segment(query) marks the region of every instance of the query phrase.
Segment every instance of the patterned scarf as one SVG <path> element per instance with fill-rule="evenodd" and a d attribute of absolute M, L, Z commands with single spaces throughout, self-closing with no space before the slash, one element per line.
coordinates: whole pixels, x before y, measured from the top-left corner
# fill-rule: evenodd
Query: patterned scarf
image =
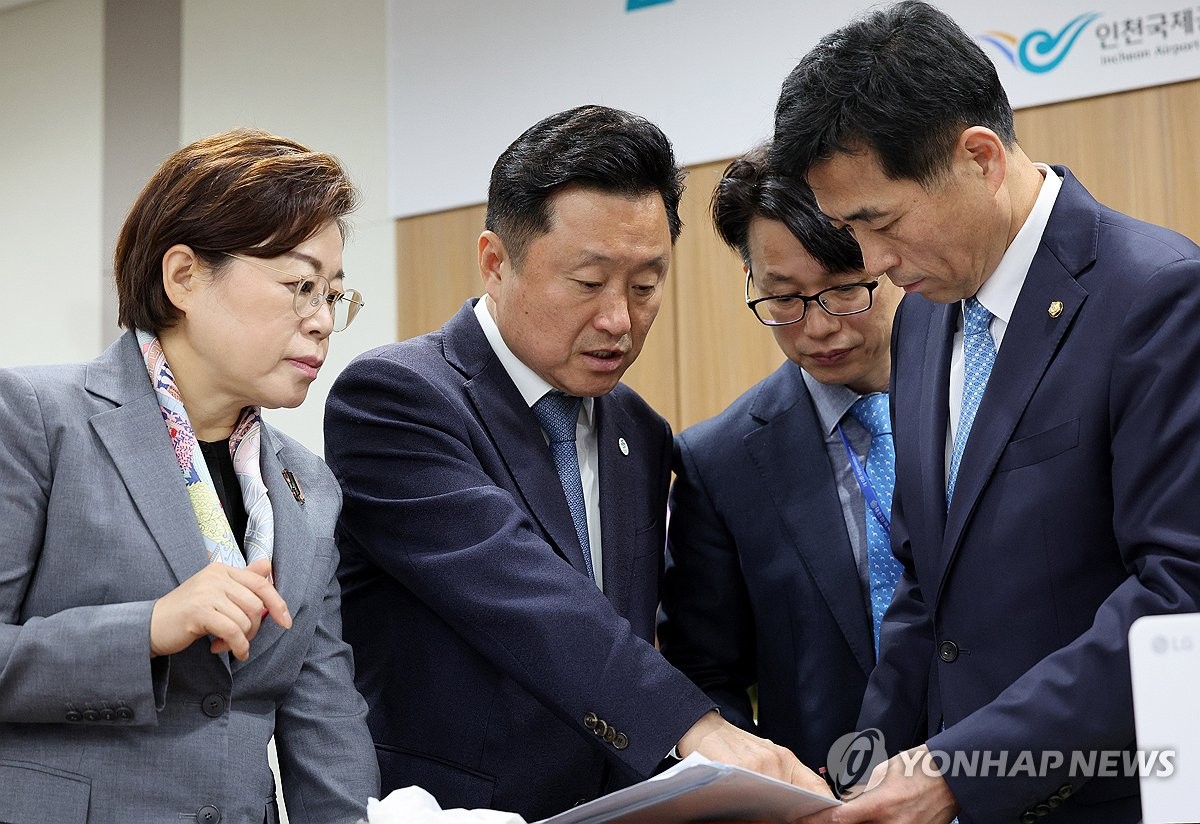
<path fill-rule="evenodd" d="M 248 517 L 243 554 L 236 541 L 215 490 L 209 470 L 200 452 L 198 443 L 158 337 L 136 329 L 137 339 L 168 430 L 191 504 L 211 562 L 241 567 L 261 558 L 271 559 L 273 550 L 273 513 L 260 468 L 261 419 L 258 407 L 245 407 L 229 440 L 230 453 Z"/>

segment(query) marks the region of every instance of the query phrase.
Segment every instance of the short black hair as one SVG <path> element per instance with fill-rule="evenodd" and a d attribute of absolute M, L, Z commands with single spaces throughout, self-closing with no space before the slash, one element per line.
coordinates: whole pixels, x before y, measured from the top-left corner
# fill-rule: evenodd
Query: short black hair
<path fill-rule="evenodd" d="M 785 175 L 806 176 L 812 167 L 839 154 L 872 150 L 889 179 L 912 179 L 926 186 L 948 169 L 954 143 L 965 128 L 977 125 L 992 129 L 1008 147 L 1016 144 L 1012 109 L 992 62 L 974 40 L 945 13 L 919 0 L 904 1 L 866 14 L 825 37 L 799 63 L 784 82 L 776 110 L 773 161 Z"/>
<path fill-rule="evenodd" d="M 777 220 L 784 224 L 811 256 L 831 274 L 864 270 L 861 249 L 848 232 L 835 229 L 820 211 L 810 188 L 802 180 L 778 175 L 768 166 L 769 146 L 764 144 L 733 161 L 727 166 L 713 193 L 711 207 L 713 223 L 722 240 L 740 254 L 744 263 L 750 267 L 749 226 L 755 217 Z"/>
<path fill-rule="evenodd" d="M 662 196 L 673 243 L 683 227 L 677 210 L 684 186 L 684 173 L 677 164 L 671 144 L 659 128 L 643 118 L 624 111 L 596 105 L 585 105 L 546 117 L 525 131 L 502 153 L 492 169 L 484 227 L 500 236 L 513 259 L 519 262 L 529 241 L 551 229 L 547 201 L 560 188 L 573 184 L 598 191 L 635 197 L 657 192 Z"/>

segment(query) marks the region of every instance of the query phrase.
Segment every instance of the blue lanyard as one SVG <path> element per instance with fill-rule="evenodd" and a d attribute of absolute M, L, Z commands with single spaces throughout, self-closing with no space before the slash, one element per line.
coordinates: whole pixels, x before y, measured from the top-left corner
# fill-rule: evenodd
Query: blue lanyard
<path fill-rule="evenodd" d="M 837 429 L 848 457 L 853 472 L 863 494 L 865 503 L 885 532 L 890 535 L 890 518 L 884 510 L 863 466 L 839 423 Z"/>

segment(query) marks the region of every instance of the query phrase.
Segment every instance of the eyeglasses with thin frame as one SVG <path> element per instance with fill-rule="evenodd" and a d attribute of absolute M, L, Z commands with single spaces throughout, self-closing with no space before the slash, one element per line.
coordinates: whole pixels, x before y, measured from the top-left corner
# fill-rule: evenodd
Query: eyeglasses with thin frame
<path fill-rule="evenodd" d="M 346 329 L 365 305 L 360 292 L 353 289 L 341 291 L 332 289 L 328 279 L 318 274 L 302 276 L 269 265 L 258 259 L 232 253 L 221 253 L 233 259 L 297 279 L 288 285 L 293 288 L 293 308 L 298 317 L 307 318 L 314 316 L 324 304 L 328 306 L 333 320 L 333 331 L 338 332 Z"/>
<path fill-rule="evenodd" d="M 873 292 L 879 284 L 879 277 L 873 280 L 839 285 L 824 289 L 812 295 L 793 293 L 751 298 L 753 275 L 748 269 L 745 291 L 746 304 L 762 324 L 769 326 L 782 326 L 796 323 L 805 319 L 809 302 L 816 302 L 827 314 L 840 317 L 861 313 L 870 309 L 873 301 Z"/>

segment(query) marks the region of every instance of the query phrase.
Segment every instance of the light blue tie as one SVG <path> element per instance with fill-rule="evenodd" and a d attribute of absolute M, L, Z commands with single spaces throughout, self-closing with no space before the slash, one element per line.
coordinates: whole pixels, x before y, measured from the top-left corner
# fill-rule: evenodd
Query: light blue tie
<path fill-rule="evenodd" d="M 860 398 L 851 408 L 851 413 L 872 436 L 865 467 L 867 476 L 885 514 L 890 518 L 895 478 L 895 453 L 887 394 L 875 393 Z M 868 575 L 876 654 L 878 659 L 880 633 L 883 616 L 891 602 L 903 567 L 891 552 L 889 532 L 874 514 L 868 504 L 865 516 L 866 524 Z"/>
<path fill-rule="evenodd" d="M 993 315 L 973 296 L 965 301 L 963 348 L 964 346 L 964 387 L 959 422 L 954 443 L 948 480 L 946 498 L 948 508 L 952 499 L 961 460 L 977 411 L 995 361 L 996 350 L 990 327 Z"/>
<path fill-rule="evenodd" d="M 586 513 L 586 508 L 581 479 L 576 441 L 576 428 L 582 399 L 551 390 L 533 405 L 532 409 L 549 439 L 552 457 L 565 495 L 582 551 L 588 575 L 594 579 Z"/>

